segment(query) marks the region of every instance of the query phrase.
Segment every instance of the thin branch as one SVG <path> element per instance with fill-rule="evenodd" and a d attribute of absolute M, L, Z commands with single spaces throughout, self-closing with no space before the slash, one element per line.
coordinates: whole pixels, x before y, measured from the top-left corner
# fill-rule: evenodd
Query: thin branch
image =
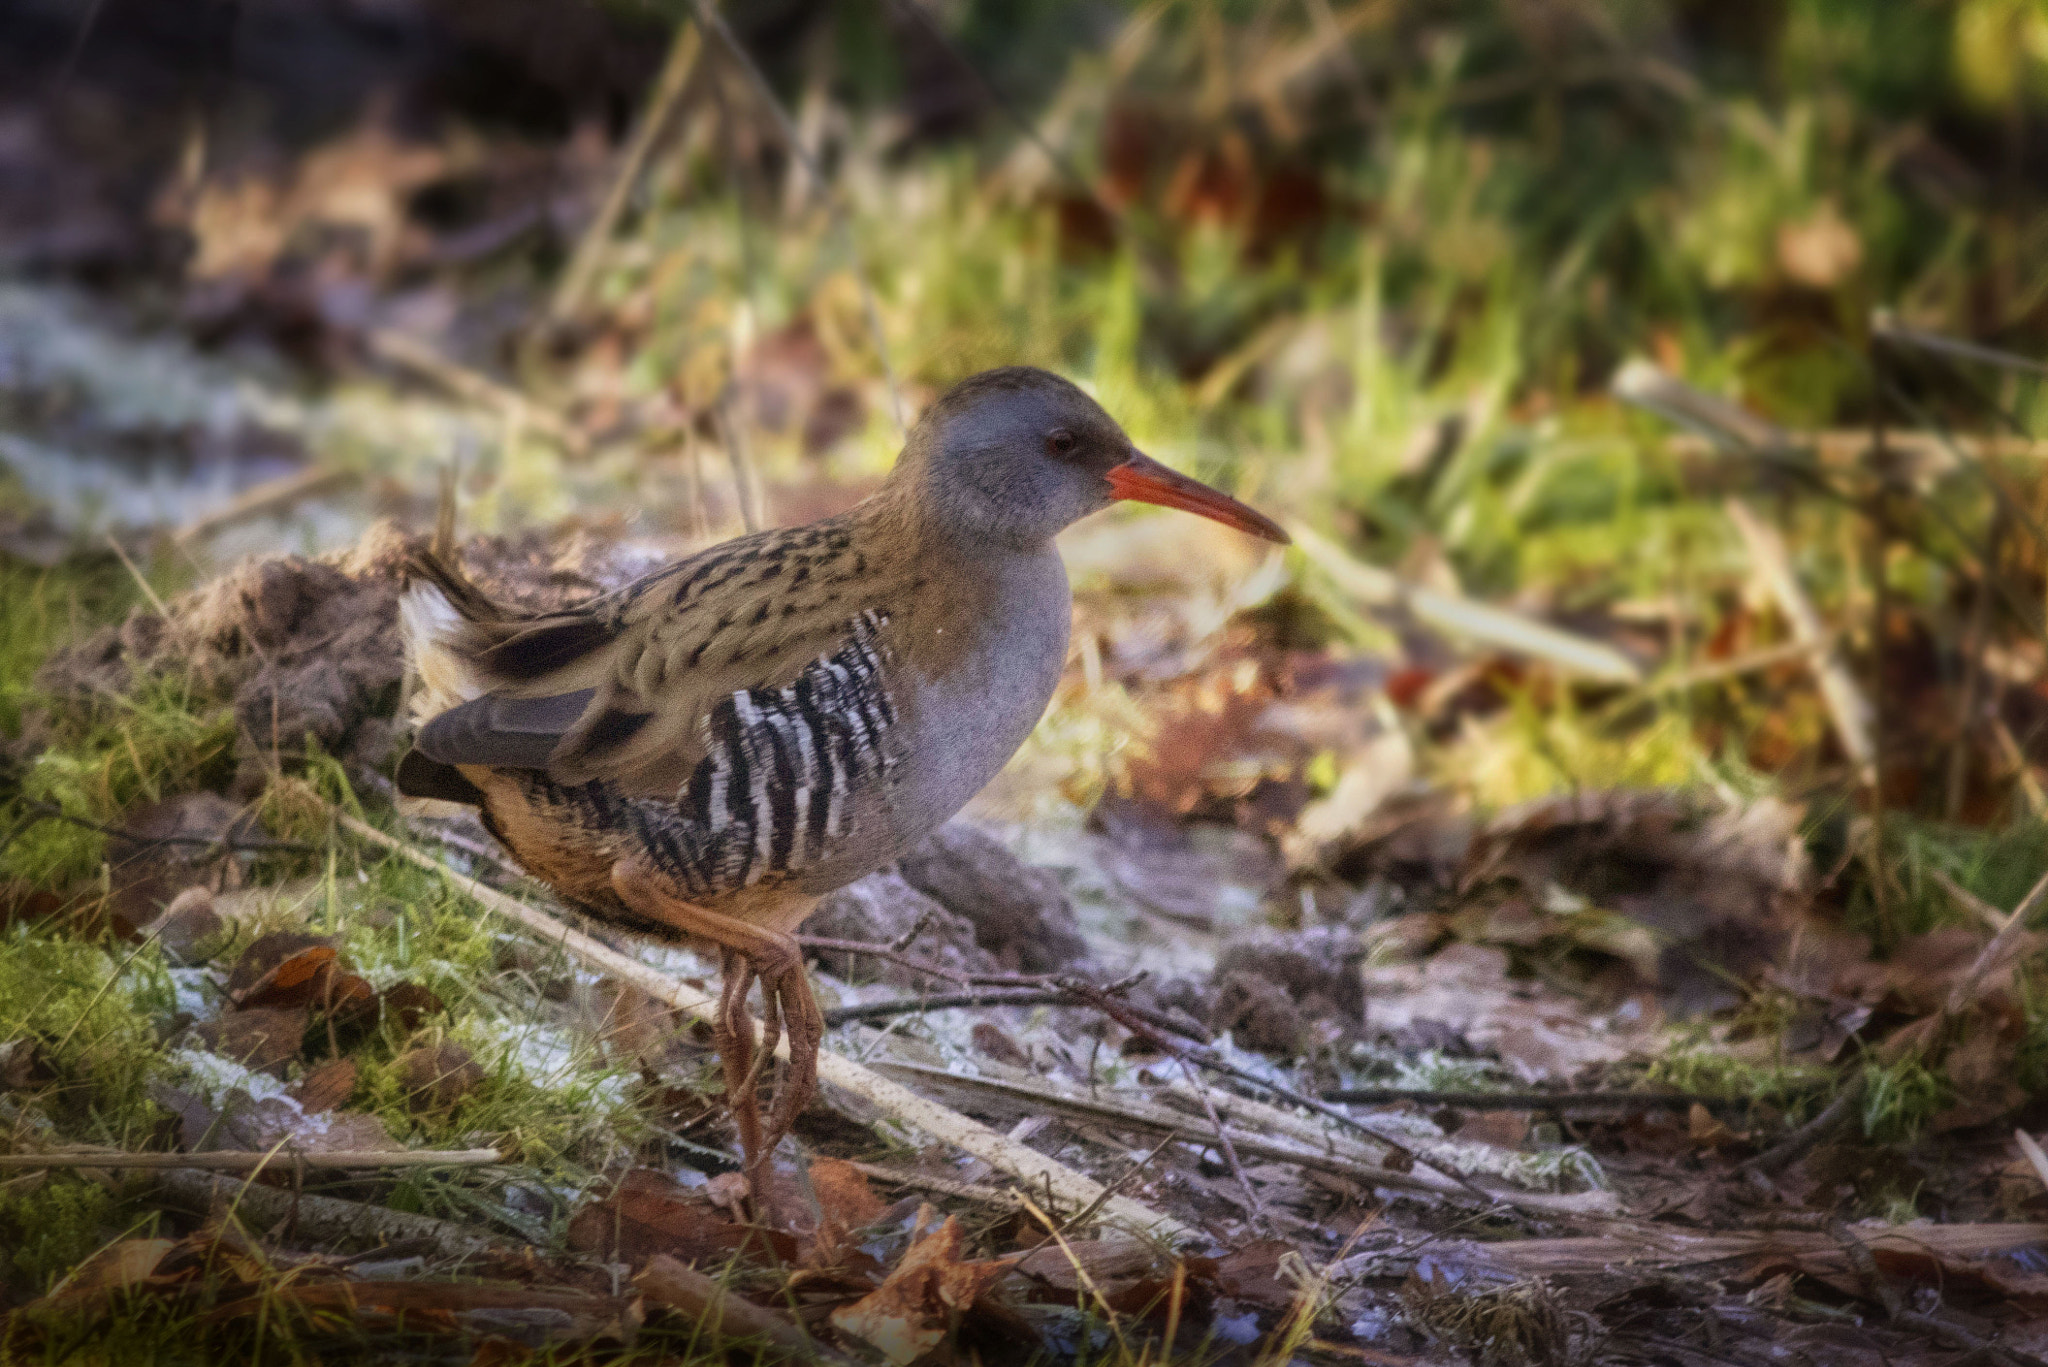
<path fill-rule="evenodd" d="M 1263 1233 L 1267 1222 L 1264 1208 L 1243 1167 L 1229 1133 L 1195 1067 L 1185 1055 L 1178 1055 L 1176 1061 L 1203 1110 L 1232 1175 L 1247 1203 L 1247 1213 L 1254 1229 Z"/>
<path fill-rule="evenodd" d="M 696 67 L 702 51 L 701 33 L 696 23 L 685 21 L 676 31 L 666 59 L 612 179 L 598 213 L 585 228 L 548 306 L 550 321 L 560 322 L 580 311 L 596 277 L 601 260 L 646 165 Z"/>
<path fill-rule="evenodd" d="M 819 1080 L 854 1094 L 891 1118 L 947 1142 L 1034 1187 L 1042 1185 L 1061 1200 L 1083 1208 L 1102 1195 L 1102 1184 L 957 1112 L 933 1102 L 839 1054 L 821 1050 L 817 1064 Z M 554 943 L 578 960 L 645 991 L 655 999 L 709 1025 L 717 1023 L 717 999 L 565 925 L 559 919 L 451 869 L 427 853 L 330 806 L 331 815 L 341 828 L 445 879 L 476 902 Z M 1117 1223 L 1177 1239 L 1194 1235 L 1187 1226 L 1128 1197 L 1113 1197 L 1106 1208 Z M 788 1055 L 787 1037 L 778 1043 L 778 1054 Z"/>
<path fill-rule="evenodd" d="M 1489 1092 L 1379 1087 L 1356 1087 L 1321 1092 L 1324 1101 L 1359 1104 L 1392 1104 L 1404 1102 L 1479 1111 L 1528 1110 L 1638 1110 L 1685 1108 L 1697 1104 L 1711 1110 L 1738 1110 L 1751 1104 L 1747 1098 L 1676 1092 L 1593 1091 L 1569 1092 L 1518 1091 Z"/>
<path fill-rule="evenodd" d="M 66 812 L 53 804 L 33 799 L 23 805 L 39 818 L 66 822 L 122 841 L 147 847 L 180 846 L 216 850 L 226 853 L 263 853 L 270 852 L 319 853 L 317 847 L 304 843 L 267 839 L 165 835 L 148 835 L 102 824 Z"/>
<path fill-rule="evenodd" d="M 1060 989 L 1043 989 L 997 993 L 978 993 L 970 992 L 937 994 L 923 998 L 891 1000 L 841 1007 L 824 1012 L 824 1021 L 829 1028 L 856 1021 L 869 1022 L 945 1009 L 990 1006 L 1021 1006 L 1078 1004 L 1072 994 Z"/>
<path fill-rule="evenodd" d="M 189 521 L 173 533 L 173 541 L 182 547 L 201 540 L 239 522 L 285 508 L 301 500 L 353 483 L 358 477 L 356 471 L 315 466 L 252 486 L 223 507 Z"/>
<path fill-rule="evenodd" d="M 2048 377 L 2048 364 L 2004 350 L 1915 328 L 1900 325 L 1888 310 L 1880 310 L 1872 318 L 1872 334 L 1881 341 L 1938 354 L 1950 358 L 1974 361 L 2025 374 Z"/>
<path fill-rule="evenodd" d="M 355 1170 L 485 1166 L 503 1161 L 499 1150 L 489 1148 L 464 1150 L 331 1151 L 296 1153 L 289 1151 L 127 1152 L 111 1151 L 31 1153 L 0 1155 L 0 1171 L 55 1169 L 191 1170 L 217 1172 Z"/>
<path fill-rule="evenodd" d="M 169 617 L 168 609 L 163 601 L 141 572 L 113 532 L 106 533 L 106 542 L 148 600 L 159 617 Z"/>
<path fill-rule="evenodd" d="M 455 1259 L 518 1251 L 518 1246 L 446 1220 L 392 1210 L 384 1207 L 248 1182 L 220 1174 L 183 1169 L 166 1172 L 156 1181 L 157 1190 L 180 1205 L 203 1213 L 216 1208 L 232 1208 L 240 1218 L 265 1228 L 290 1220 L 295 1238 L 305 1242 L 348 1244 L 373 1248 L 402 1244 L 416 1248 L 423 1242 L 437 1258 Z"/>
<path fill-rule="evenodd" d="M 1550 1214 L 1587 1213 L 1593 1197 L 1482 1187 L 1425 1171 L 1406 1171 L 1386 1166 L 1351 1140 L 1344 1149 L 1325 1137 L 1320 1148 L 1310 1149 L 1301 1140 L 1278 1140 L 1274 1129 L 1261 1133 L 1233 1126 L 1228 1133 L 1241 1155 L 1342 1177 L 1366 1186 L 1421 1193 L 1453 1201 L 1477 1199 L 1486 1209 L 1506 1205 Z M 931 1085 L 1005 1097 L 1037 1112 L 1076 1115 L 1155 1135 L 1172 1135 L 1189 1144 L 1204 1143 L 1193 1119 L 1131 1094 L 1075 1096 L 1036 1081 L 1030 1083 L 994 1075 L 968 1076 L 925 1065 L 890 1059 L 877 1067 L 929 1081 Z M 1598 1193 L 1602 1210 L 1612 1210 L 1611 1198 Z"/>
<path fill-rule="evenodd" d="M 710 0 L 693 0 L 693 9 L 700 23 L 717 35 L 769 113 L 790 156 L 800 162 L 821 192 L 829 188 L 822 168 L 756 62 Z M 865 317 L 891 399 L 893 415 L 899 430 L 907 431 L 907 418 L 897 377 L 891 362 L 880 315 L 868 275 L 852 231 L 850 216 L 838 196 L 827 196 L 834 227 L 840 232 L 861 296 Z"/>

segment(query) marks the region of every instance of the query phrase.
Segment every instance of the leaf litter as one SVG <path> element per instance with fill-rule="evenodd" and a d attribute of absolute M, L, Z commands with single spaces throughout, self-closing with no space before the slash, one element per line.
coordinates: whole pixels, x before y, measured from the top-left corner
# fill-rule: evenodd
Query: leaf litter
<path fill-rule="evenodd" d="M 804 1118 L 771 1193 L 738 1178 L 705 1031 L 646 990 L 578 965 L 543 937 L 481 922 L 455 889 L 341 835 L 326 813 L 363 813 L 490 883 L 530 894 L 472 821 L 392 808 L 386 770 L 402 739 L 393 566 L 432 516 L 416 452 L 461 452 L 467 517 L 552 530 L 464 542 L 472 573 L 535 607 L 587 596 L 704 537 L 750 500 L 730 413 L 748 414 L 782 515 L 814 516 L 857 498 L 890 407 L 851 279 L 831 272 L 775 327 L 679 283 L 729 245 L 652 197 L 608 298 L 509 385 L 492 373 L 534 295 L 481 282 L 586 222 L 606 164 L 594 126 L 548 145 L 432 136 L 378 105 L 352 129 L 170 187 L 149 212 L 188 235 L 174 326 L 151 335 L 82 289 L 9 284 L 0 300 L 7 467 L 35 511 L 0 523 L 11 556 L 69 573 L 84 535 L 113 531 L 149 602 L 35 656 L 36 692 L 7 756 L 8 884 L 0 1108 L 10 1154 L 276 1152 L 254 1179 L 40 1169 L 0 1181 L 8 1353 L 55 1353 L 73 1323 L 132 1314 L 227 1352 L 288 1331 L 338 1352 L 691 1358 L 740 1339 L 796 1360 L 1414 1361 L 1759 1360 L 1779 1340 L 1815 1361 L 2027 1361 L 2040 1351 L 2044 1186 L 2024 1144 L 2044 1061 L 2040 935 L 2009 915 L 2041 865 L 2042 842 L 1998 804 L 2038 802 L 2038 643 L 1983 627 L 1960 667 L 1932 647 L 1965 603 L 1915 599 L 1856 640 L 1869 586 L 1730 560 L 1735 539 L 1703 537 L 1708 588 L 1682 604 L 1587 588 L 1589 558 L 1542 463 L 1697 452 L 1577 410 L 1561 435 L 1546 385 L 1477 369 L 1456 334 L 1400 336 L 1448 304 L 1390 322 L 1383 342 L 1431 363 L 1367 387 L 1328 316 L 1162 316 L 1158 341 L 1210 404 L 1291 403 L 1304 445 L 1369 439 L 1401 454 L 1391 474 L 1347 466 L 1343 535 L 1294 562 L 1155 518 L 1073 536 L 1077 651 L 1047 725 L 963 823 L 825 905 L 807 928 L 827 1007 L 852 1008 L 830 1043 L 1197 1233 L 1177 1248 L 1022 1185 L 857 1096 L 831 1091 Z M 1332 215 L 1357 215 L 1404 252 L 1413 226 L 1477 211 L 1332 193 L 1298 152 L 1304 93 L 1345 89 L 1327 34 L 1280 25 L 1235 35 L 1247 66 L 1276 72 L 1253 113 L 1280 156 L 1117 87 L 1101 113 L 1107 207 L 1008 166 L 994 182 L 1053 210 L 1064 260 L 1097 263 L 1131 203 L 1158 203 L 1193 234 L 1234 224 L 1247 268 L 1308 247 Z M 1780 322 L 1877 262 L 1856 206 L 1826 194 L 1757 228 L 1755 314 Z M 100 166 L 68 183 L 23 240 L 48 259 L 147 260 Z M 1834 667 L 1801 635 L 1811 588 L 1877 681 L 1878 801 L 1841 778 L 1860 758 Z M 1149 443 L 1179 420 L 1105 348 L 1099 383 Z M 77 132 L 39 109 L 7 125 L 6 157 L 49 167 Z M 1689 465 L 1656 536 L 1695 534 L 1721 477 Z M 378 1169 L 375 1156 L 489 1145 L 501 1161 L 464 1172 Z M 1133 30 L 1133 51 L 1183 75 L 1217 59 L 1162 28 Z M 1982 562 L 2038 598 L 2037 547 L 2011 536 Z M 694 91 L 735 148 L 762 141 L 733 98 Z M 193 478 L 124 481 L 135 447 L 173 451 Z M 1423 242 L 1486 257 L 1497 225 L 1463 220 Z M 1897 508 L 1896 552 L 1940 565 L 1949 550 Z M 1960 686 L 1992 719 L 1945 731 L 1941 704 Z M 79 1237 L 27 1260 L 28 1234 L 64 1213 Z M 275 351 L 338 385 L 322 398 L 293 393 Z M 291 1155 L 355 1153 L 365 1167 L 315 1176 Z M 945 376 L 927 356 L 907 367 L 912 408 Z M 1936 808 L 1990 832 L 1982 842 L 1918 824 Z M 705 448 L 731 457 L 735 490 L 707 488 Z M 706 964 L 648 950 L 672 978 L 702 984 Z M 1452 143 L 1414 146 L 1417 164 L 1463 165 Z M 203 567 L 161 571 L 160 531 Z M 1651 688 L 1695 699 L 1641 723 Z M 676 317 L 643 308 L 651 261 Z M 1846 439 L 1812 433 L 1824 466 Z"/>

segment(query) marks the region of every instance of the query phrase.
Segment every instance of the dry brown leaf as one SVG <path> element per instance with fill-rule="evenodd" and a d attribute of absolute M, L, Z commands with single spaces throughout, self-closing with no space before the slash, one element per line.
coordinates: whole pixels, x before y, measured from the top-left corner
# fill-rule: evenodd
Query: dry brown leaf
<path fill-rule="evenodd" d="M 915 1243 L 880 1287 L 854 1304 L 834 1309 L 830 1319 L 836 1329 L 873 1346 L 894 1364 L 907 1364 L 925 1355 L 943 1341 L 953 1320 L 1011 1269 L 1003 1260 L 961 1261 L 965 1235 L 956 1217 L 948 1217 L 942 1225 Z"/>
<path fill-rule="evenodd" d="M 887 1207 L 873 1191 L 868 1179 L 853 1163 L 838 1158 L 820 1157 L 812 1162 L 808 1170 L 809 1179 L 825 1218 L 836 1221 L 846 1230 L 859 1230 L 879 1220 Z"/>
<path fill-rule="evenodd" d="M 686 1190 L 665 1174 L 645 1168 L 627 1171 L 611 1193 L 582 1207 L 569 1222 L 568 1243 L 574 1250 L 639 1267 L 656 1254 L 667 1254 L 685 1263 L 720 1263 L 751 1246 L 758 1255 L 767 1249 L 780 1261 L 795 1262 L 796 1242 L 785 1233 L 740 1225 L 713 1210 L 698 1194 Z"/>
<path fill-rule="evenodd" d="M 254 1071 L 280 1073 L 286 1063 L 297 1057 L 307 1028 L 310 1013 L 303 1006 L 289 1009 L 263 1008 L 233 1011 L 213 1021 L 202 1022 L 192 1028 L 195 1036 L 209 1049 Z"/>
<path fill-rule="evenodd" d="M 1859 268 L 1863 259 L 1863 242 L 1854 228 L 1842 218 L 1835 204 L 1830 200 L 1822 202 L 1806 219 L 1779 224 L 1776 234 L 1776 256 L 1780 270 L 1793 282 L 1817 290 L 1831 290 Z"/>
<path fill-rule="evenodd" d="M 412 1049 L 400 1055 L 393 1063 L 394 1073 L 407 1091 L 407 1104 L 416 1110 L 447 1110 L 461 1102 L 484 1081 L 485 1074 L 467 1050 L 458 1045 L 446 1042 Z"/>
<path fill-rule="evenodd" d="M 297 1084 L 292 1093 L 307 1114 L 317 1114 L 333 1110 L 347 1100 L 354 1090 L 359 1070 L 354 1059 L 342 1058 L 332 1060 L 313 1069 Z"/>
<path fill-rule="evenodd" d="M 228 977 L 228 999 L 239 1008 L 278 1008 L 312 1006 L 320 1002 L 326 977 L 340 957 L 332 938 L 291 931 L 277 931 L 261 936 L 247 947 Z"/>
<path fill-rule="evenodd" d="M 382 992 L 379 999 L 382 1011 L 387 1019 L 395 1019 L 400 1028 L 408 1034 L 418 1030 L 428 1018 L 442 1013 L 446 1008 L 439 998 L 430 990 L 418 983 L 408 980 L 396 983 Z"/>

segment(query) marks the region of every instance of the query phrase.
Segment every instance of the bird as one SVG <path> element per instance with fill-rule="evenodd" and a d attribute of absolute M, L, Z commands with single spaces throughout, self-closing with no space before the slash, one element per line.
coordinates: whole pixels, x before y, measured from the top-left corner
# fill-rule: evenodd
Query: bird
<path fill-rule="evenodd" d="M 600 923 L 717 952 L 723 981 L 712 1034 L 751 1189 L 761 1194 L 768 1156 L 814 1093 L 823 1024 L 794 933 L 823 895 L 892 863 L 960 810 L 1008 761 L 1045 713 L 1067 659 L 1072 597 L 1055 535 L 1120 499 L 1183 509 L 1276 544 L 1290 539 L 1269 517 L 1141 453 L 1117 422 L 1079 386 L 1046 370 L 1015 365 L 973 375 L 944 392 L 916 422 L 884 483 L 849 511 L 803 526 L 758 531 L 706 548 L 566 610 L 529 612 L 491 599 L 441 550 L 412 557 L 399 609 L 414 685 L 414 741 L 395 772 L 401 794 L 468 804 L 519 865 Z M 762 1124 L 758 1074 L 787 1028 L 790 1061 Z M 746 1002 L 757 981 L 764 1008 L 759 1048 Z"/>

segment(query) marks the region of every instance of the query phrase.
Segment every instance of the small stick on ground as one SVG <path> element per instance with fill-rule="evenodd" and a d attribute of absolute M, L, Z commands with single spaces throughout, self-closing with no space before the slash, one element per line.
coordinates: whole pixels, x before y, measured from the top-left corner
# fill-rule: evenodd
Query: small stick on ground
<path fill-rule="evenodd" d="M 1264 1208 L 1242 1165 L 1230 1136 L 1195 1068 L 1184 1055 L 1176 1058 L 1190 1087 L 1203 1109 L 1235 1181 L 1246 1199 L 1249 1220 L 1255 1230 L 1264 1234 L 1267 1222 Z"/>
<path fill-rule="evenodd" d="M 1406 1102 L 1427 1106 L 1441 1106 L 1470 1111 L 1543 1110 L 1624 1110 L 1684 1109 L 1696 1104 L 1711 1110 L 1733 1111 L 1750 1106 L 1749 1098 L 1678 1092 L 1591 1091 L 1572 1092 L 1514 1091 L 1493 1092 L 1373 1087 L 1356 1087 L 1322 1092 L 1323 1101 L 1354 1104 L 1393 1104 Z"/>
<path fill-rule="evenodd" d="M 187 522 L 171 535 L 178 546 L 188 546 L 239 522 L 284 509 L 304 499 L 353 483 L 357 477 L 354 471 L 316 466 L 258 484 L 239 495 L 226 506 Z"/>
<path fill-rule="evenodd" d="M 827 1051 L 819 1055 L 819 1080 L 859 1096 L 884 1114 L 954 1146 L 1033 1187 L 1044 1186 L 1062 1201 L 1083 1208 L 1102 1196 L 1102 1184 L 967 1117 L 931 1101 L 841 1055 Z M 331 815 L 341 828 L 420 867 L 439 874 L 479 904 L 547 939 L 586 965 L 606 972 L 696 1019 L 716 1024 L 717 999 L 571 928 L 558 919 L 447 867 L 430 855 L 331 806 Z M 1115 1196 L 1104 1207 L 1115 1223 L 1172 1239 L 1194 1238 L 1191 1228 L 1128 1197 Z M 787 1055 L 786 1038 L 777 1051 Z"/>
<path fill-rule="evenodd" d="M 1809 648 L 1816 680 L 1839 739 L 1863 783 L 1874 783 L 1876 749 L 1872 734 L 1871 707 L 1848 670 L 1828 644 L 1830 638 L 1819 613 L 1798 580 L 1782 537 L 1740 499 L 1729 499 L 1723 506 L 1748 549 L 1753 564 L 1785 616 L 1796 640 Z"/>
<path fill-rule="evenodd" d="M 372 1247 L 403 1243 L 415 1247 L 423 1245 L 437 1258 L 462 1259 L 515 1251 L 522 1247 L 452 1222 L 366 1204 L 241 1181 L 233 1177 L 178 1168 L 164 1173 L 155 1183 L 155 1189 L 179 1205 L 203 1214 L 217 1208 L 231 1208 L 247 1222 L 266 1227 L 290 1220 L 296 1237 L 302 1241 Z"/>
<path fill-rule="evenodd" d="M 686 20 L 678 26 L 666 58 L 597 213 L 581 235 L 551 299 L 548 312 L 549 322 L 560 323 L 580 312 L 588 296 L 603 256 L 645 167 L 697 65 L 702 52 L 701 31 L 695 22 Z"/>
<path fill-rule="evenodd" d="M 85 1168 L 235 1172 L 264 1171 L 275 1172 L 392 1169 L 480 1166 L 501 1162 L 498 1149 L 469 1150 L 339 1151 L 300 1153 L 273 1151 L 219 1151 L 184 1153 L 98 1151 L 90 1152 L 52 1152 L 0 1155 L 0 1171 L 61 1168 Z"/>

